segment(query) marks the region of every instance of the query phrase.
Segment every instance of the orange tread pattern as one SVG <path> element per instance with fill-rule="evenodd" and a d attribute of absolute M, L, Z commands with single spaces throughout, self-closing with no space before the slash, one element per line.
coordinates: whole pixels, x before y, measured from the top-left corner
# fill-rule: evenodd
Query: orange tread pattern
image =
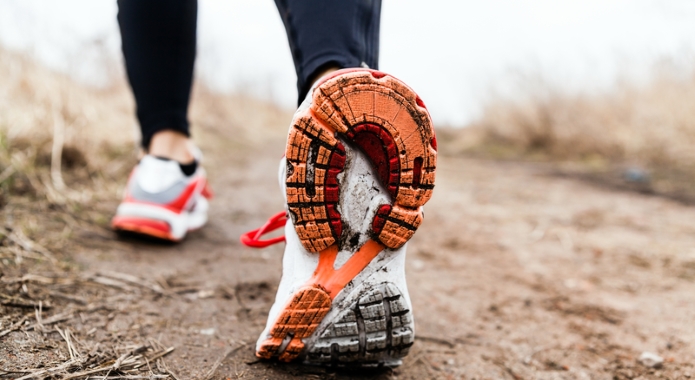
<path fill-rule="evenodd" d="M 319 253 L 319 261 L 316 269 L 309 283 L 324 289 L 331 299 L 335 299 L 339 292 L 363 270 L 385 247 L 379 243 L 370 239 L 353 254 L 339 269 L 335 269 L 335 262 L 338 252 L 338 248 L 336 244 Z"/>
<path fill-rule="evenodd" d="M 286 155 L 288 162 L 287 185 L 287 197 L 295 228 L 304 248 L 311 252 L 320 252 L 340 239 L 340 216 L 333 205 L 338 202 L 337 183 L 329 183 L 342 169 L 344 160 L 334 167 L 331 158 L 344 149 L 336 137 L 336 133 L 361 146 L 371 158 L 385 156 L 380 163 L 374 163 L 385 186 L 393 198 L 393 205 L 387 215 L 380 215 L 379 230 L 373 231 L 379 241 L 389 248 L 397 249 L 408 241 L 422 222 L 421 208 L 431 197 L 434 185 L 436 166 L 436 140 L 429 114 L 415 92 L 397 79 L 377 71 L 361 69 L 338 72 L 324 81 L 314 90 L 311 108 L 296 119 L 289 135 Z M 370 149 L 385 151 L 370 154 Z M 321 210 L 324 201 L 331 204 Z"/>
<path fill-rule="evenodd" d="M 287 164 L 286 190 L 288 207 L 297 233 L 305 249 L 312 252 L 318 252 L 335 243 L 343 230 L 336 208 L 339 193 L 337 175 L 342 171 L 345 160 L 345 149 L 329 130 L 319 125 L 313 117 L 305 116 L 297 119 L 290 131 L 286 152 Z"/>
<path fill-rule="evenodd" d="M 145 235 L 159 239 L 177 242 L 180 240 L 173 237 L 170 231 L 169 225 L 163 221 L 153 220 L 144 218 L 134 217 L 115 216 L 112 221 L 112 228 L 118 231 L 125 231 L 143 235 Z"/>
<path fill-rule="evenodd" d="M 332 301 L 342 289 L 376 257 L 384 248 L 381 244 L 369 239 L 346 263 L 336 270 L 334 266 L 338 251 L 337 245 L 332 245 L 323 251 L 319 253 L 319 263 L 313 275 L 305 286 L 295 293 L 292 299 L 284 309 L 274 324 L 270 332 L 270 338 L 265 340 L 256 354 L 262 358 L 269 359 L 276 356 L 282 361 L 290 361 L 295 359 L 300 355 L 304 345 L 301 339 L 309 337 L 316 329 L 330 309 Z M 280 352 L 284 343 L 291 336 L 284 351 Z"/>
<path fill-rule="evenodd" d="M 396 248 L 401 246 L 411 238 L 421 223 L 423 218 L 421 209 L 410 209 L 396 205 L 392 207 L 390 212 L 386 219 L 384 226 L 379 233 L 379 239 L 386 247 Z"/>
<path fill-rule="evenodd" d="M 269 359 L 279 354 L 278 359 L 282 361 L 288 362 L 298 357 L 305 345 L 301 339 L 309 337 L 316 329 L 330 309 L 331 303 L 331 298 L 322 288 L 313 286 L 308 286 L 300 289 L 284 309 L 270 332 L 271 337 L 263 342 L 256 355 L 262 358 Z M 279 353 L 286 339 L 290 339 L 283 351 Z"/>

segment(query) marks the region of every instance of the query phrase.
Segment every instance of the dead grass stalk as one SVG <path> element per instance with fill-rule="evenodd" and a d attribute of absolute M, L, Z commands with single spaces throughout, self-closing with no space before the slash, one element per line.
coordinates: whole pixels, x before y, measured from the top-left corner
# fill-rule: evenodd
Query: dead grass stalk
<path fill-rule="evenodd" d="M 471 125 L 468 134 L 476 134 L 479 145 L 471 144 L 464 148 L 489 149 L 526 155 L 533 154 L 552 160 L 602 160 L 609 163 L 630 163 L 653 167 L 673 167 L 694 166 L 695 159 L 695 106 L 695 70 L 692 65 L 679 65 L 670 60 L 665 60 L 654 67 L 650 80 L 641 85 L 622 80 L 606 91 L 592 93 L 570 92 L 538 82 L 525 96 L 511 99 L 498 98 L 492 101 L 485 107 L 482 117 Z"/>

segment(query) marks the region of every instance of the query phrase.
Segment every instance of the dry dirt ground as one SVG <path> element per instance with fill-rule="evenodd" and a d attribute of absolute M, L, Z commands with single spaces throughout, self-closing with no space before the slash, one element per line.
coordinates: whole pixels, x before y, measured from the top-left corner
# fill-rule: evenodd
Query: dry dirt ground
<path fill-rule="evenodd" d="M 252 347 L 264 324 L 281 272 L 282 245 L 256 251 L 239 244 L 240 233 L 258 226 L 283 207 L 276 179 L 287 114 L 275 117 L 283 123 L 253 143 L 237 144 L 233 127 L 199 127 L 197 138 L 206 153 L 206 165 L 216 194 L 207 227 L 175 245 L 115 236 L 106 226 L 119 198 L 112 194 L 81 208 L 34 201 L 30 195 L 11 196 L 0 202 L 2 221 L 0 236 L 0 379 L 33 378 L 322 379 L 646 379 L 655 378 L 678 379 L 695 377 L 695 208 L 660 197 L 620 191 L 570 178 L 554 176 L 551 170 L 536 164 L 494 161 L 452 156 L 440 156 L 435 195 L 426 208 L 425 222 L 409 245 L 407 271 L 416 324 L 416 342 L 401 368 L 371 372 L 347 372 L 255 360 Z M 649 368 L 638 361 L 645 350 L 665 358 L 661 368 Z M 125 182 L 126 170 L 112 180 Z"/>

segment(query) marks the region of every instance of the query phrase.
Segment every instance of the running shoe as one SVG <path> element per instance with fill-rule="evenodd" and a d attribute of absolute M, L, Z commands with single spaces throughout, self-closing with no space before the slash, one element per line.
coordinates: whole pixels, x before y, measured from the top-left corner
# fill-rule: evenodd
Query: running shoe
<path fill-rule="evenodd" d="M 360 68 L 337 71 L 320 80 L 294 115 L 289 133 L 285 156 L 280 163 L 280 183 L 285 195 L 286 211 L 275 216 L 262 228 L 242 235 L 242 243 L 253 246 L 264 246 L 283 239 L 262 240 L 262 235 L 284 225 L 286 246 L 283 261 L 283 275 L 264 330 L 257 341 L 256 354 L 260 358 L 344 367 L 398 366 L 415 340 L 412 308 L 405 279 L 405 255 L 407 243 L 423 220 L 422 207 L 430 198 L 434 187 L 437 145 L 429 113 L 414 91 L 396 78 L 378 71 Z"/>
<path fill-rule="evenodd" d="M 124 197 L 112 221 L 112 227 L 117 231 L 124 231 L 176 242 L 181 241 L 188 231 L 200 228 L 207 222 L 208 200 L 212 195 L 208 186 L 204 169 L 198 164 L 193 173 L 187 176 L 178 162 L 149 155 L 145 155 L 133 170 L 129 178 Z"/>

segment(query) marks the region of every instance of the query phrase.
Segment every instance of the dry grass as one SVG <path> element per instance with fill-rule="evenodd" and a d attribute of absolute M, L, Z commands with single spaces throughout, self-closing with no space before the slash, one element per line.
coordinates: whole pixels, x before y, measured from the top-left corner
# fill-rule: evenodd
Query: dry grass
<path fill-rule="evenodd" d="M 439 131 L 442 154 L 464 154 L 498 159 L 529 160 L 544 163 L 552 174 L 579 178 L 605 186 L 663 196 L 689 204 L 695 204 L 695 122 L 695 66 L 692 59 L 687 65 L 676 64 L 674 60 L 665 60 L 655 66 L 648 80 L 643 84 L 627 81 L 620 81 L 610 88 L 601 92 L 586 93 L 563 90 L 557 85 L 548 85 L 540 76 L 534 81 L 526 80 L 524 88 L 530 89 L 525 96 L 509 98 L 498 97 L 488 103 L 481 117 L 466 128 L 460 130 L 444 129 Z"/>
<path fill-rule="evenodd" d="M 106 288 L 99 294 L 85 291 L 83 286 L 73 287 L 76 282 L 86 280 L 71 259 L 75 235 L 87 231 L 103 235 L 110 215 L 107 209 L 118 196 L 124 179 L 135 158 L 135 125 L 132 116 L 132 102 L 122 82 L 102 90 L 75 84 L 71 79 L 40 66 L 27 57 L 0 49 L 0 326 L 0 337 L 6 336 L 0 343 L 0 377 L 25 378 L 53 377 L 69 373 L 81 378 L 138 373 L 149 357 L 167 351 L 155 342 L 146 342 L 136 337 L 112 340 L 106 337 L 97 338 L 60 326 L 81 311 L 100 318 L 113 303 Z M 44 351 L 33 353 L 25 346 L 13 343 L 12 335 L 20 331 L 35 345 L 57 347 L 61 341 L 67 349 L 59 349 L 53 358 Z M 166 370 L 157 369 L 158 378 L 170 378 Z M 160 356 L 152 364 L 164 365 Z"/>
<path fill-rule="evenodd" d="M 692 67 L 684 68 L 666 62 L 656 66 L 650 79 L 645 85 L 637 85 L 627 82 L 618 83 L 610 89 L 599 93 L 570 93 L 544 85 L 540 80 L 527 96 L 513 99 L 499 99 L 491 101 L 485 108 L 482 117 L 471 125 L 471 130 L 466 133 L 481 145 L 523 154 L 535 154 L 554 160 L 601 160 L 611 163 L 628 163 L 654 167 L 676 167 L 695 164 L 695 105 L 695 71 Z M 457 150 L 470 149 L 476 144 L 470 142 Z"/>
<path fill-rule="evenodd" d="M 63 204 L 73 201 L 80 204 L 88 203 L 100 194 L 110 197 L 122 189 L 124 177 L 133 165 L 138 153 L 139 132 L 134 115 L 134 102 L 122 72 L 113 76 L 112 85 L 106 88 L 96 88 L 78 84 L 67 76 L 51 71 L 22 55 L 0 48 L 0 141 L 0 194 L 19 195 L 31 193 L 52 203 Z M 227 135 L 221 141 L 216 137 L 202 143 L 214 144 L 222 143 L 233 149 L 242 149 L 246 146 L 257 144 L 268 134 L 284 130 L 288 113 L 266 102 L 241 95 L 222 95 L 210 91 L 202 85 L 197 85 L 194 91 L 191 112 L 194 138 L 200 138 L 199 130 L 214 130 L 219 135 Z M 264 125 L 274 125 L 267 120 L 277 120 L 278 131 L 268 131 Z M 243 118 L 249 114 L 239 110 L 257 110 L 256 117 L 251 120 Z"/>
<path fill-rule="evenodd" d="M 0 49 L 0 75 L 3 79 L 0 88 L 0 185 L 6 195 L 20 195 L 29 193 L 57 204 L 73 201 L 85 203 L 97 193 L 76 184 L 90 182 L 90 189 L 103 190 L 100 185 L 111 181 L 94 181 L 101 177 L 113 178 L 121 176 L 127 161 L 112 159 L 133 151 L 135 136 L 135 126 L 130 110 L 134 107 L 123 83 L 104 89 L 90 88 L 76 84 L 68 77 L 58 74 L 36 64 L 26 57 Z"/>

